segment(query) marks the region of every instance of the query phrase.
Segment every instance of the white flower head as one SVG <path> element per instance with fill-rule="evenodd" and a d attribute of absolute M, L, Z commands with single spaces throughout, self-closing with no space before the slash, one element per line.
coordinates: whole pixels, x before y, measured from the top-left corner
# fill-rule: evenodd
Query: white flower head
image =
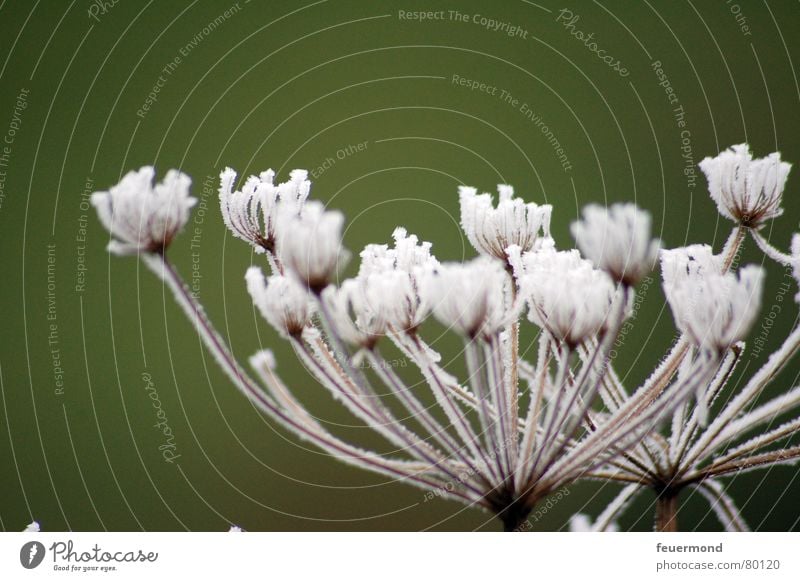
<path fill-rule="evenodd" d="M 461 225 L 473 247 L 480 253 L 507 262 L 506 249 L 514 245 L 519 246 L 523 252 L 534 249 L 539 241 L 550 238 L 550 225 L 552 206 L 525 202 L 520 198 L 514 198 L 513 188 L 508 185 L 498 185 L 498 194 L 499 200 L 495 208 L 492 197 L 489 193 L 478 194 L 475 188 L 464 186 L 459 186 L 459 194 L 461 213 Z"/>
<path fill-rule="evenodd" d="M 594 267 L 590 261 L 582 258 L 577 250 L 559 251 L 548 249 L 521 254 L 518 248 L 512 248 L 509 252 L 510 261 L 522 295 L 528 302 L 528 320 L 549 331 L 557 339 L 565 342 L 569 345 L 576 346 L 601 332 L 605 327 L 615 293 L 615 286 L 608 274 Z"/>
<path fill-rule="evenodd" d="M 389 326 L 396 330 L 406 331 L 416 329 L 430 311 L 430 304 L 427 295 L 422 287 L 421 279 L 438 266 L 438 261 L 430 253 L 431 244 L 427 242 L 420 243 L 415 235 L 408 235 L 405 229 L 397 228 L 393 233 L 394 247 L 389 249 L 388 245 L 369 244 L 361 253 L 361 263 L 357 277 L 347 280 L 337 289 L 328 288 L 324 294 L 336 322 L 337 329 L 348 342 L 368 346 L 387 331 Z"/>
<path fill-rule="evenodd" d="M 37 533 L 41 531 L 40 523 L 39 522 L 34 520 L 30 524 L 25 527 L 22 532 L 32 533 Z"/>
<path fill-rule="evenodd" d="M 234 236 L 250 244 L 257 253 L 269 252 L 274 253 L 277 235 L 276 231 L 279 213 L 300 213 L 310 191 L 310 183 L 305 170 L 295 170 L 291 172 L 289 180 L 278 185 L 274 184 L 275 172 L 271 169 L 249 177 L 240 191 L 233 191 L 237 174 L 232 168 L 226 168 L 220 175 L 220 186 L 219 190 L 221 211 L 225 224 Z"/>
<path fill-rule="evenodd" d="M 504 303 L 505 286 L 508 282 L 508 276 L 500 262 L 486 257 L 479 257 L 465 263 L 445 263 L 427 275 L 423 284 L 425 293 L 429 293 L 430 300 L 434 315 L 442 323 L 469 337 L 488 338 L 501 331 L 510 322 L 511 314 Z"/>
<path fill-rule="evenodd" d="M 708 157 L 701 161 L 699 166 L 706 176 L 708 181 L 709 193 L 723 216 L 749 227 L 758 228 L 766 221 L 782 215 L 783 210 L 780 206 L 783 191 L 792 164 L 781 161 L 780 152 L 775 152 L 764 158 L 753 159 L 747 144 L 738 144 L 712 158 Z"/>
<path fill-rule="evenodd" d="M 599 267 L 604 270 L 616 281 L 632 287 L 651 271 L 658 257 L 660 241 L 651 239 L 651 217 L 649 213 L 640 209 L 635 204 L 615 204 L 608 208 L 593 204 L 583 208 L 583 219 L 572 224 L 572 233 L 581 252 Z"/>
<path fill-rule="evenodd" d="M 386 312 L 385 319 L 395 328 L 405 330 L 416 328 L 430 312 L 431 305 L 420 281 L 439 266 L 438 260 L 432 255 L 430 242 L 420 242 L 416 235 L 409 235 L 404 228 L 396 228 L 393 233 L 394 247 L 390 248 L 385 245 L 368 245 L 361 254 L 360 278 L 365 278 L 365 286 L 373 289 L 371 303 L 380 306 Z"/>
<path fill-rule="evenodd" d="M 255 305 L 259 310 L 264 318 L 284 337 L 299 337 L 310 321 L 314 311 L 313 304 L 307 290 L 292 278 L 281 275 L 272 275 L 266 280 L 259 267 L 250 267 L 247 271 L 245 277 L 248 291 Z"/>
<path fill-rule="evenodd" d="M 719 267 L 719 259 L 713 255 L 707 247 L 690 247 L 666 252 L 662 256 L 665 295 L 672 310 L 676 325 L 695 345 L 710 350 L 723 351 L 746 337 L 759 311 L 764 272 L 762 268 L 750 264 L 735 274 L 731 272 L 721 274 Z"/>
<path fill-rule="evenodd" d="M 189 195 L 191 180 L 186 174 L 174 169 L 169 170 L 161 183 L 153 185 L 155 171 L 152 166 L 145 166 L 124 176 L 120 182 L 106 191 L 92 193 L 91 202 L 95 207 L 101 222 L 114 238 L 108 245 L 109 252 L 120 255 L 127 255 L 145 252 L 159 253 L 164 251 L 185 225 L 197 200 Z"/>
<path fill-rule="evenodd" d="M 231 525 L 228 531 L 228 532 L 235 533 L 239 533 L 244 532 L 242 528 L 236 525 Z"/>
<path fill-rule="evenodd" d="M 332 281 L 341 262 L 346 261 L 348 254 L 342 247 L 342 230 L 344 222 L 343 213 L 336 211 L 326 211 L 320 202 L 312 201 L 305 204 L 301 212 L 279 216 L 279 236 L 277 243 L 278 256 L 289 271 L 304 285 L 314 293 L 320 293 Z"/>
<path fill-rule="evenodd" d="M 713 254 L 712 248 L 708 245 L 702 244 L 697 244 L 673 249 L 664 249 L 660 252 L 662 275 L 665 289 L 671 289 L 683 282 L 688 278 L 698 276 L 704 276 L 708 274 L 721 274 L 723 261 L 721 256 Z"/>

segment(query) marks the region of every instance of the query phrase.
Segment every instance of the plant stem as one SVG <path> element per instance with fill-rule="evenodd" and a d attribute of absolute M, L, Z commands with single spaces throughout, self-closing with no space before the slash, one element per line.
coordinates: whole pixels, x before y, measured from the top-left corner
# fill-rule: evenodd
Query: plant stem
<path fill-rule="evenodd" d="M 520 532 L 526 529 L 525 524 L 528 517 L 532 509 L 520 501 L 515 501 L 497 515 L 502 522 L 504 532 Z"/>
<path fill-rule="evenodd" d="M 678 494 L 674 491 L 665 490 L 658 497 L 656 503 L 655 530 L 658 532 L 678 532 L 678 527 L 677 515 L 678 509 Z"/>

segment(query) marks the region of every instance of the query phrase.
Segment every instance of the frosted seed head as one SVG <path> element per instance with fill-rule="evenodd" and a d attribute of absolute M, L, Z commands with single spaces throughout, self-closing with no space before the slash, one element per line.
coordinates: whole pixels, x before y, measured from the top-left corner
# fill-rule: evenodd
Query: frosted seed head
<path fill-rule="evenodd" d="M 240 192 L 234 190 L 236 172 L 230 168 L 226 168 L 220 175 L 220 207 L 224 222 L 233 235 L 251 245 L 257 253 L 276 252 L 277 229 L 280 214 L 295 215 L 301 212 L 310 190 L 310 183 L 304 170 L 292 170 L 289 181 L 276 185 L 274 183 L 275 172 L 270 169 L 247 178 Z"/>
<path fill-rule="evenodd" d="M 574 347 L 604 331 L 616 290 L 612 281 L 606 273 L 594 267 L 590 261 L 582 258 L 577 250 L 557 251 L 552 248 L 521 254 L 516 250 L 512 255 L 511 263 L 522 296 L 528 301 L 528 320 L 549 331 L 557 339 Z"/>
<path fill-rule="evenodd" d="M 708 274 L 721 274 L 723 262 L 721 255 L 714 255 L 710 245 L 700 244 L 661 250 L 660 254 L 662 274 L 665 288 L 672 287 L 693 276 L 704 276 Z"/>
<path fill-rule="evenodd" d="M 506 249 L 513 245 L 519 246 L 524 251 L 532 250 L 543 240 L 550 238 L 550 222 L 552 209 L 550 205 L 538 205 L 534 203 L 526 203 L 520 198 L 513 198 L 514 190 L 510 185 L 498 185 L 498 202 L 496 208 L 489 193 L 479 194 L 475 188 L 464 186 L 459 186 L 459 193 L 462 228 L 473 247 L 480 253 L 507 262 Z"/>
<path fill-rule="evenodd" d="M 753 159 L 747 143 L 732 146 L 714 158 L 708 157 L 701 161 L 699 166 L 707 178 L 710 196 L 715 202 L 720 214 L 747 227 L 760 228 L 765 222 L 781 215 L 783 211 L 780 205 L 785 184 L 792 165 L 781 161 L 780 152 L 773 153 L 764 158 Z"/>
<path fill-rule="evenodd" d="M 358 273 L 363 285 L 369 289 L 367 293 L 369 303 L 382 312 L 384 320 L 395 329 L 408 331 L 416 328 L 430 312 L 430 302 L 420 281 L 439 265 L 437 259 L 431 255 L 431 242 L 420 242 L 416 235 L 409 235 L 404 228 L 396 228 L 393 234 L 394 244 L 392 249 L 385 245 L 368 245 L 361 254 L 362 262 Z"/>
<path fill-rule="evenodd" d="M 615 204 L 608 208 L 593 204 L 584 208 L 582 220 L 574 222 L 571 229 L 580 251 L 597 266 L 605 271 L 617 282 L 630 286 L 637 284 L 641 279 L 651 271 L 658 257 L 660 241 L 651 238 L 651 215 L 632 204 Z"/>
<path fill-rule="evenodd" d="M 189 195 L 191 180 L 186 174 L 174 169 L 168 170 L 162 182 L 153 185 L 155 171 L 152 166 L 145 166 L 124 176 L 120 182 L 107 191 L 99 191 L 92 194 L 91 203 L 95 206 L 100 220 L 113 238 L 108 247 L 109 252 L 120 255 L 163 252 L 182 229 L 188 220 L 191 209 L 198 200 Z"/>
<path fill-rule="evenodd" d="M 299 214 L 285 214 L 279 218 L 279 228 L 281 232 L 277 242 L 278 256 L 291 274 L 302 284 L 317 295 L 331 283 L 341 262 L 345 262 L 349 256 L 342 246 L 342 230 L 345 216 L 339 211 L 326 211 L 321 203 L 315 201 L 306 203 Z"/>
<path fill-rule="evenodd" d="M 277 330 L 284 337 L 299 337 L 305 328 L 311 321 L 314 310 L 313 304 L 307 291 L 296 281 L 289 277 L 281 275 L 272 275 L 266 280 L 259 267 L 250 267 L 247 271 L 245 277 L 248 291 L 255 305 L 267 322 Z"/>
<path fill-rule="evenodd" d="M 684 333 L 694 345 L 712 351 L 724 351 L 745 338 L 759 312 L 764 273 L 763 268 L 750 264 L 736 273 L 721 273 L 719 257 L 714 256 L 707 246 L 694 246 L 661 253 L 665 295 L 673 313 L 677 328 Z"/>
<path fill-rule="evenodd" d="M 415 235 L 409 235 L 404 228 L 398 228 L 393 232 L 394 246 L 373 244 L 367 245 L 360 254 L 361 262 L 357 277 L 347 280 L 337 289 L 328 288 L 325 293 L 337 324 L 337 328 L 342 336 L 351 343 L 369 347 L 391 328 L 400 331 L 413 331 L 430 312 L 429 301 L 422 288 L 420 278 L 439 264 L 431 254 L 429 241 L 420 243 Z"/>
<path fill-rule="evenodd" d="M 484 257 L 480 257 L 466 263 L 446 263 L 431 271 L 425 278 L 423 283 L 424 291 L 428 296 L 435 316 L 444 325 L 452 328 L 463 335 L 473 338 L 488 338 L 501 332 L 510 321 L 509 313 L 504 305 L 505 287 L 508 281 L 507 274 L 500 262 Z"/>

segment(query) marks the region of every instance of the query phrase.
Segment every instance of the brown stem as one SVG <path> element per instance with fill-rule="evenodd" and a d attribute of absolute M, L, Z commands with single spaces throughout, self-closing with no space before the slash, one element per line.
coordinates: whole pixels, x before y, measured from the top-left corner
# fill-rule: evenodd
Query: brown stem
<path fill-rule="evenodd" d="M 527 530 L 526 521 L 532 509 L 520 502 L 514 502 L 496 515 L 502 521 L 504 532 L 522 532 Z"/>
<path fill-rule="evenodd" d="M 678 494 L 674 491 L 665 490 L 658 497 L 656 503 L 655 530 L 658 532 L 678 532 L 678 527 L 677 515 L 678 509 Z"/>

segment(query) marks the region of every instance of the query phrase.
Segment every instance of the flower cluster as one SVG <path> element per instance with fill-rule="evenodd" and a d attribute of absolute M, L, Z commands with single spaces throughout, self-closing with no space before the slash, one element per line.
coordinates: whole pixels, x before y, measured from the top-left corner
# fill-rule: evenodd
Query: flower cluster
<path fill-rule="evenodd" d="M 220 206 L 229 232 L 266 256 L 267 276 L 255 265 L 245 273 L 247 289 L 260 315 L 288 342 L 311 375 L 337 401 L 396 450 L 390 456 L 366 450 L 331 433 L 304 407 L 280 377 L 272 351 L 259 351 L 250 360 L 253 376 L 240 366 L 166 256 L 165 249 L 186 221 L 193 199 L 188 197 L 188 178 L 174 171 L 153 190 L 151 168 L 129 175 L 109 192 L 94 195 L 100 218 L 116 239 L 109 250 L 120 253 L 138 252 L 171 289 L 200 336 L 236 387 L 273 421 L 343 462 L 421 487 L 430 494 L 493 511 L 508 530 L 518 530 L 534 506 L 551 493 L 580 478 L 607 479 L 627 485 L 595 522 L 580 514 L 573 522 L 574 530 L 608 530 L 641 487 L 652 487 L 660 496 L 657 524 L 664 531 L 675 525 L 675 499 L 682 488 L 693 485 L 714 502 L 727 528 L 745 528 L 717 478 L 737 471 L 800 459 L 800 447 L 763 450 L 800 430 L 798 419 L 730 448 L 742 435 L 800 404 L 798 388 L 754 408 L 755 401 L 800 345 L 800 331 L 796 329 L 762 369 L 709 420 L 709 409 L 725 389 L 759 310 L 764 271 L 755 265 L 733 270 L 735 257 L 748 231 L 766 254 L 800 273 L 800 234 L 786 255 L 774 248 L 757 232 L 766 220 L 781 214 L 780 201 L 789 167 L 776 155 L 753 161 L 746 146 L 737 146 L 701 164 L 720 212 L 738 222 L 720 256 L 702 244 L 660 251 L 663 288 L 681 337 L 642 384 L 629 390 L 614 369 L 611 354 L 616 339 L 632 310 L 637 285 L 657 263 L 662 242 L 652 237 L 650 214 L 631 204 L 587 207 L 571 229 L 578 247 L 559 249 L 550 234 L 551 206 L 523 202 L 508 185 L 498 186 L 499 200 L 464 185 L 459 190 L 462 228 L 479 256 L 462 263 L 439 262 L 432 254 L 432 245 L 397 227 L 391 244 L 371 244 L 362 249 L 356 276 L 336 283 L 348 255 L 342 245 L 343 215 L 311 199 L 307 172 L 295 170 L 287 181 L 276 186 L 272 170 L 248 178 L 240 191 L 235 190 L 236 173 L 227 168 L 221 175 Z M 441 364 L 441 356 L 423 337 L 423 323 L 429 315 L 463 339 L 466 374 L 457 378 Z M 386 344 L 412 362 L 412 373 L 400 375 L 381 355 Z M 537 331 L 535 345 L 520 349 L 520 329 L 524 312 Z M 436 405 L 427 405 L 411 385 L 425 384 Z M 671 422 L 668 436 L 658 427 Z M 374 373 L 364 373 L 363 360 Z"/>

